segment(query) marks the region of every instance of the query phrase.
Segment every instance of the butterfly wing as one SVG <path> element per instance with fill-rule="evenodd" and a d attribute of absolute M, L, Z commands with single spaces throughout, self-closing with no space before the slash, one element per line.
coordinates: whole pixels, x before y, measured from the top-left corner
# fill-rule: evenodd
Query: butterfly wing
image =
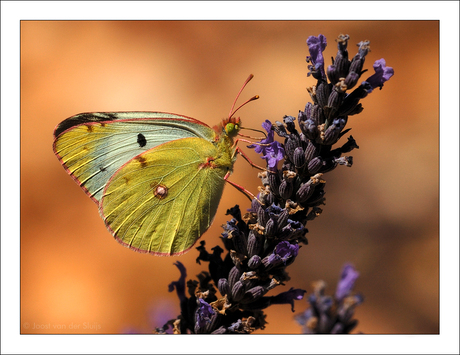
<path fill-rule="evenodd" d="M 117 112 L 113 113 L 85 113 L 70 117 L 59 124 L 55 129 L 53 149 L 60 162 L 71 176 L 96 203 L 100 201 L 104 187 L 115 172 L 125 163 L 141 153 L 169 141 L 189 137 L 195 137 L 212 140 L 216 134 L 210 127 L 199 121 L 185 116 L 158 112 Z"/>
<path fill-rule="evenodd" d="M 224 176 L 233 165 L 230 147 L 224 144 L 219 145 L 201 138 L 184 138 L 160 145 L 137 156 L 121 167 L 108 182 L 103 194 L 100 205 L 100 213 L 108 228 L 119 242 L 135 250 L 165 256 L 182 254 L 189 250 L 212 223 L 224 186 Z"/>

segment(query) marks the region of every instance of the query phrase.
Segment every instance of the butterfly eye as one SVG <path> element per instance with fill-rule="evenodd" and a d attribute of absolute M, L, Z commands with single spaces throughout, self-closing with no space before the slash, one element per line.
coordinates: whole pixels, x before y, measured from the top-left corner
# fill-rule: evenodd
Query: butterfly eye
<path fill-rule="evenodd" d="M 231 136 L 236 135 L 239 129 L 239 125 L 234 123 L 230 123 L 232 122 L 225 124 L 225 132 L 229 135 Z"/>
<path fill-rule="evenodd" d="M 235 125 L 232 123 L 228 123 L 227 125 L 226 123 L 225 130 L 228 135 L 229 134 L 235 129 Z"/>

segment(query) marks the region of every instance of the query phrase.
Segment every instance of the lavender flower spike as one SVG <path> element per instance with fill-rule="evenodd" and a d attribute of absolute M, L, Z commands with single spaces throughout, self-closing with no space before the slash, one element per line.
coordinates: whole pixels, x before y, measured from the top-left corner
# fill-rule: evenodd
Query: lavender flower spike
<path fill-rule="evenodd" d="M 181 312 L 177 318 L 169 320 L 162 328 L 157 328 L 157 333 L 164 333 L 172 326 L 174 334 L 248 334 L 265 328 L 266 316 L 263 310 L 273 304 L 290 304 L 292 312 L 295 301 L 304 298 L 305 290 L 293 288 L 274 296 L 265 296 L 268 292 L 290 280 L 287 268 L 298 258 L 301 245 L 309 245 L 306 236 L 308 224 L 321 215 L 325 201 L 326 174 L 339 166 L 352 166 L 353 156 L 342 155 L 359 147 L 351 135 L 343 146 L 334 146 L 351 129 L 346 127 L 350 116 L 359 114 L 363 109 L 360 100 L 365 98 L 371 90 L 383 85 L 394 73 L 392 68 L 386 67 L 383 58 L 374 64 L 375 73 L 365 81 L 361 78 L 366 55 L 369 51 L 369 41 L 360 41 L 358 53 L 349 61 L 347 49 L 348 35 L 338 35 L 338 54 L 325 77 L 323 52 L 327 44 L 324 35 L 308 37 L 307 43 L 311 54 L 307 57 L 308 69 L 317 82 L 307 90 L 313 102 L 305 105 L 305 110 L 299 113 L 297 122 L 294 116 L 284 115 L 282 121 L 266 120 L 261 125 L 267 133 L 263 139 L 250 145 L 266 162 L 265 171 L 258 173 L 261 182 L 256 199 L 252 200 L 250 208 L 243 215 L 237 205 L 226 212 L 233 217 L 224 225 L 221 238 L 227 253 L 218 245 L 207 252 L 204 240 L 196 249 L 200 252 L 196 262 L 208 262 L 208 271 L 202 271 L 195 280 L 189 280 L 185 284 L 186 273 L 182 263 L 175 263 L 182 273 L 180 279 L 170 284 L 170 291 L 176 290 L 179 296 Z M 363 302 L 363 297 L 352 290 L 359 274 L 352 265 L 344 265 L 334 295 L 325 294 L 326 283 L 322 281 L 314 282 L 312 293 L 307 297 L 308 309 L 295 317 L 303 327 L 302 332 L 310 334 L 349 334 L 356 326 L 358 321 L 353 318 L 355 307 Z M 276 133 L 282 143 L 275 141 L 274 133 Z"/>
<path fill-rule="evenodd" d="M 387 67 L 384 58 L 376 60 L 373 66 L 375 73 L 371 76 L 364 82 L 362 84 L 368 83 L 371 87 L 370 89 L 366 88 L 368 93 L 371 93 L 376 87 L 380 87 L 382 89 L 384 82 L 389 80 L 394 74 L 394 69 L 391 67 Z"/>
<path fill-rule="evenodd" d="M 306 334 L 349 334 L 356 326 L 358 322 L 353 316 L 355 307 L 359 305 L 363 302 L 363 297 L 359 294 L 353 294 L 352 289 L 356 280 L 359 275 L 352 265 L 347 264 L 343 267 L 339 281 L 335 297 L 331 297 L 325 293 L 326 283 L 320 280 L 313 283 L 314 291 L 307 299 L 309 306 L 305 311 L 295 316 L 295 319 L 303 328 L 302 332 Z"/>

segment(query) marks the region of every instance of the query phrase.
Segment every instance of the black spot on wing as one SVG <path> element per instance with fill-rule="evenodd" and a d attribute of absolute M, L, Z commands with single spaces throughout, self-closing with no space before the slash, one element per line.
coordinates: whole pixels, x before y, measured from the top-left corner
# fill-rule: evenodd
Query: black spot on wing
<path fill-rule="evenodd" d="M 144 147 L 147 143 L 145 136 L 140 133 L 139 133 L 137 137 L 137 143 L 138 143 L 140 147 Z"/>

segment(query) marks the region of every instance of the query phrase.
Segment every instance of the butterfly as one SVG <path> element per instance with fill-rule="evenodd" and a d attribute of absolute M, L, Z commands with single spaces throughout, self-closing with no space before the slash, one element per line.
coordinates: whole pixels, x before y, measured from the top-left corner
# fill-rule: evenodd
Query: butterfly
<path fill-rule="evenodd" d="M 237 96 L 228 117 L 213 128 L 195 119 L 182 115 L 160 112 L 107 112 L 78 114 L 63 121 L 55 127 L 53 150 L 63 167 L 96 204 L 107 228 L 118 242 L 134 250 L 160 256 L 180 255 L 186 253 L 210 226 L 214 218 L 226 181 L 240 188 L 226 179 L 232 171 L 238 151 L 235 138 L 241 127 L 241 119 L 233 117 L 234 113 L 246 103 L 259 97 L 255 96 L 233 111 L 235 103 L 244 86 L 252 79 L 252 74 L 246 81 Z"/>

